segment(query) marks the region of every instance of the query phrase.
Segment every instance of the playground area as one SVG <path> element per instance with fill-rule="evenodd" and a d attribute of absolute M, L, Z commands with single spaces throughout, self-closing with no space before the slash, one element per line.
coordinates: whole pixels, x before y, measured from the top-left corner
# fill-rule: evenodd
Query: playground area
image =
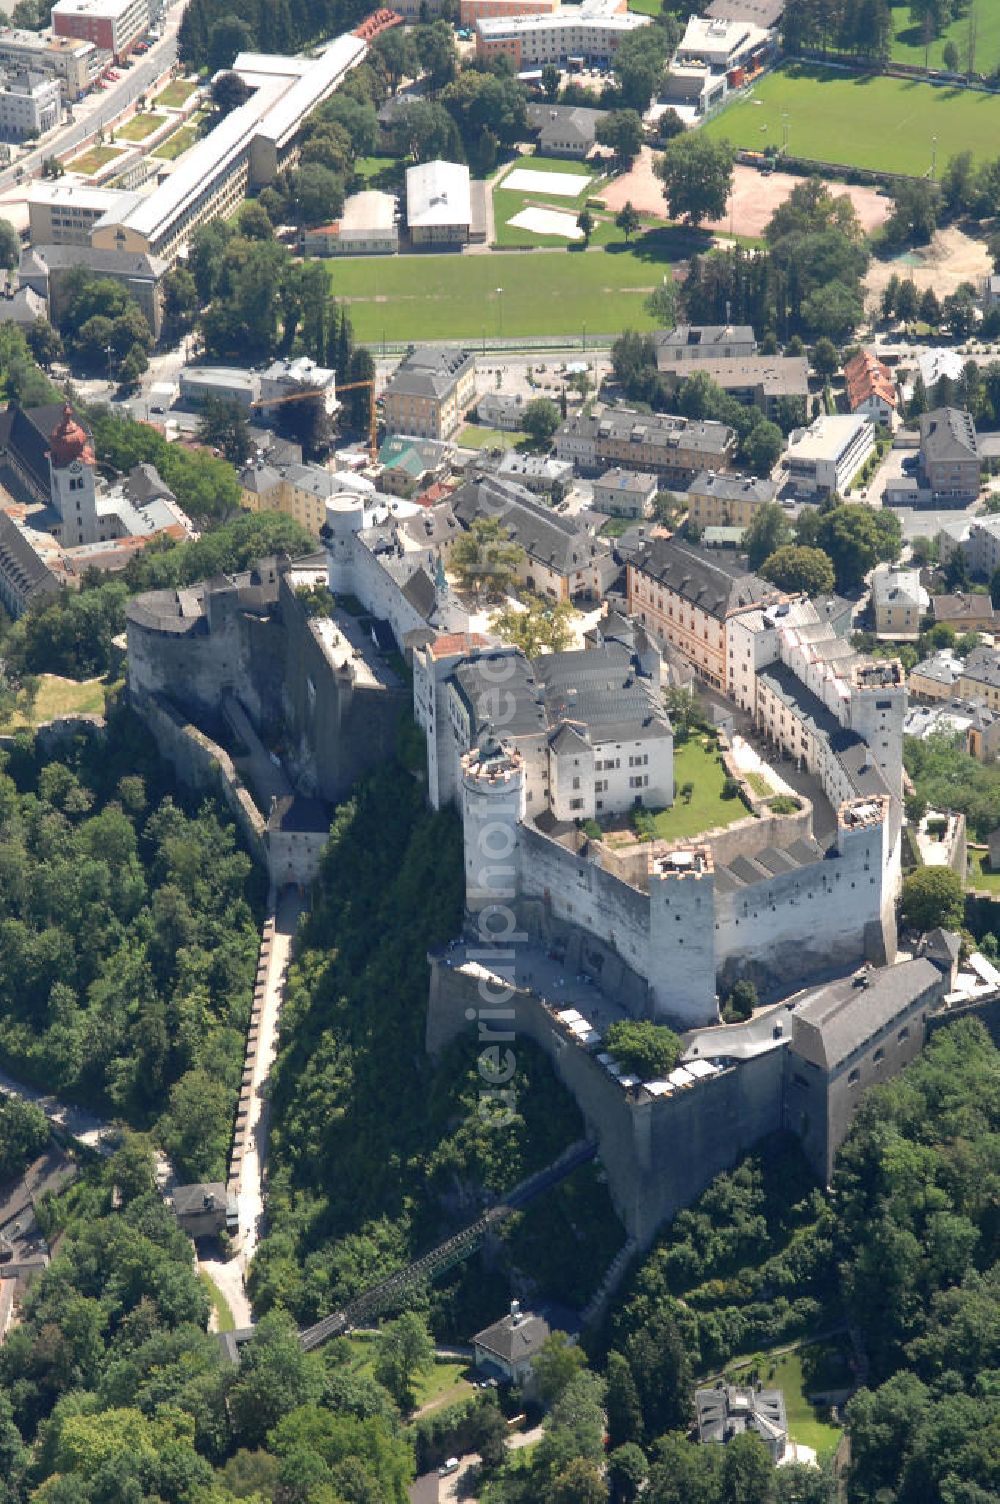
<path fill-rule="evenodd" d="M 730 234 L 755 239 L 760 238 L 775 209 L 786 200 L 802 177 L 784 172 L 762 173 L 753 167 L 739 164 L 735 167 L 733 191 L 724 218 L 706 223 L 705 227 L 721 234 Z M 653 171 L 653 150 L 644 147 L 631 170 L 607 185 L 599 194 L 609 209 L 617 213 L 629 200 L 640 213 L 667 219 L 667 212 L 661 183 Z M 873 188 L 830 182 L 829 187 L 833 195 L 847 195 L 851 200 L 867 233 L 876 230 L 891 213 L 891 200 Z"/>

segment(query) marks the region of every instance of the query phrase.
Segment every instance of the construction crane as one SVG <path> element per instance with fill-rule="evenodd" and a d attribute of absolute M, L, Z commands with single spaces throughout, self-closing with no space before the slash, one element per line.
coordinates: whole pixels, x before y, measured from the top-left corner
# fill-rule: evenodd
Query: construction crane
<path fill-rule="evenodd" d="M 337 392 L 368 389 L 369 393 L 369 456 L 372 464 L 376 463 L 378 454 L 377 439 L 377 417 L 374 378 L 337 386 Z M 251 408 L 269 408 L 287 403 L 318 397 L 322 394 L 316 388 L 307 388 L 283 396 L 267 399 L 258 399 L 250 404 Z"/>

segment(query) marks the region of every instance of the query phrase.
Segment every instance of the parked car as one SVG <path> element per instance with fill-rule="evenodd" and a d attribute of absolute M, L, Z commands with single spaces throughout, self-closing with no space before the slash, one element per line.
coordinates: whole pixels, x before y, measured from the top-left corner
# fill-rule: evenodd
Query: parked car
<path fill-rule="evenodd" d="M 438 1468 L 438 1476 L 443 1477 L 448 1476 L 456 1472 L 459 1468 L 460 1462 L 457 1457 L 450 1457 Z"/>

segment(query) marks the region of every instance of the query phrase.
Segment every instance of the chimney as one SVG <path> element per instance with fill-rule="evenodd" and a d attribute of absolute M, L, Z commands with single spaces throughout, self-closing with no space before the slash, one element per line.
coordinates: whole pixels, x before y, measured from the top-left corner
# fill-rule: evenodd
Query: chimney
<path fill-rule="evenodd" d="M 510 1304 L 510 1316 L 512 1326 L 516 1328 L 520 1324 L 523 1319 L 519 1301 L 513 1298 Z"/>

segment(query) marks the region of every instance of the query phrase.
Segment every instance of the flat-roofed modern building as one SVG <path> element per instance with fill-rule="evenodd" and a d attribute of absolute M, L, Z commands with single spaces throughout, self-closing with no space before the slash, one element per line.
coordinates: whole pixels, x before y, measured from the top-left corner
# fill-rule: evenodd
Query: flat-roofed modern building
<path fill-rule="evenodd" d="M 0 29 L 0 65 L 26 69 L 51 75 L 59 79 L 66 101 L 76 101 L 88 90 L 98 68 L 98 50 L 92 41 L 5 27 Z"/>
<path fill-rule="evenodd" d="M 238 367 L 216 366 L 182 368 L 179 377 L 180 400 L 196 407 L 214 398 L 233 403 L 248 411 L 256 400 L 260 389 L 259 378 L 250 370 Z"/>
<path fill-rule="evenodd" d="M 650 22 L 651 17 L 629 13 L 626 0 L 582 0 L 582 4 L 563 7 L 549 14 L 536 14 L 479 19 L 476 23 L 476 55 L 487 58 L 506 56 L 517 71 L 551 62 L 563 63 L 571 58 L 602 65 L 610 63 L 623 39 Z"/>
<path fill-rule="evenodd" d="M 467 243 L 470 237 L 472 220 L 470 174 L 467 166 L 438 159 L 411 167 L 406 172 L 406 217 L 411 240 L 415 246 Z"/>
<path fill-rule="evenodd" d="M 874 451 L 874 424 L 866 415 L 821 415 L 806 429 L 797 430 L 791 436 L 784 462 L 791 480 L 802 490 L 822 495 L 845 492 L 858 472 Z"/>
<path fill-rule="evenodd" d="M 100 50 L 112 53 L 117 60 L 125 57 L 148 30 L 150 19 L 149 0 L 57 0 L 52 9 L 52 27 L 56 36 L 69 37 L 92 42 Z"/>
<path fill-rule="evenodd" d="M 84 183 L 60 180 L 32 182 L 27 191 L 30 242 L 34 245 L 66 245 L 91 246 L 91 230 L 100 218 L 113 211 L 122 212 L 136 204 L 136 195 L 118 190 L 97 187 Z"/>
<path fill-rule="evenodd" d="M 7 140 L 21 141 L 34 139 L 53 129 L 59 123 L 62 112 L 62 95 L 60 82 L 50 74 L 22 71 L 5 76 L 0 75 L 0 136 Z"/>
<path fill-rule="evenodd" d="M 173 172 L 152 192 L 124 215 L 112 211 L 95 224 L 91 243 L 102 248 L 143 251 L 162 257 L 172 264 L 199 224 L 234 211 L 250 187 L 264 186 L 296 158 L 298 132 L 305 118 L 336 89 L 348 72 L 365 58 L 367 47 L 362 40 L 350 34 L 334 39 L 303 73 L 275 73 L 268 58 L 258 72 L 260 82 L 246 102 L 234 110 L 181 158 Z"/>
<path fill-rule="evenodd" d="M 345 200 L 341 218 L 327 225 L 303 231 L 302 251 L 305 256 L 320 256 L 392 254 L 398 250 L 397 200 L 394 195 L 376 190 L 367 190 L 349 196 Z"/>

